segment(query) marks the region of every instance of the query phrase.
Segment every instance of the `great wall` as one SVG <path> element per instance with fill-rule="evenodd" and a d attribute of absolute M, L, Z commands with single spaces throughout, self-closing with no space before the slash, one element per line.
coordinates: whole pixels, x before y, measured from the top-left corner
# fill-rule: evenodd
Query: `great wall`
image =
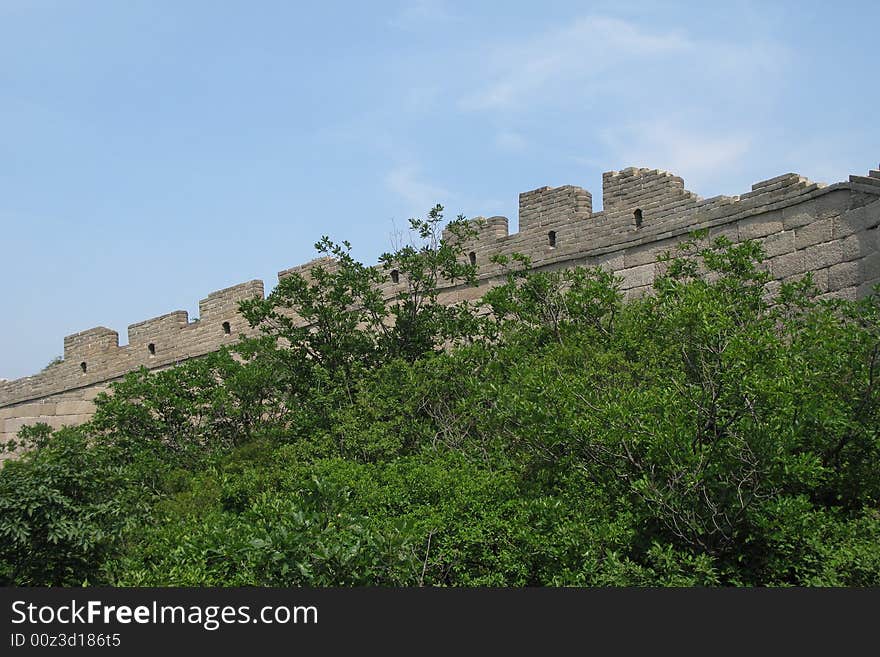
<path fill-rule="evenodd" d="M 579 265 L 602 266 L 621 276 L 624 293 L 631 295 L 649 291 L 662 265 L 657 258 L 695 230 L 708 229 L 710 237 L 724 235 L 734 242 L 757 240 L 764 244 L 769 271 L 775 281 L 792 280 L 810 271 L 823 296 L 857 298 L 867 294 L 880 279 L 880 247 L 877 228 L 880 223 L 880 170 L 871 170 L 867 176 L 850 176 L 848 181 L 824 185 L 790 173 L 754 184 L 748 193 L 704 199 L 686 190 L 682 178 L 656 169 L 631 168 L 603 174 L 603 211 L 593 213 L 591 193 L 577 186 L 544 187 L 519 195 L 519 232 L 509 235 L 506 217 L 490 217 L 478 222 L 478 234 L 465 245 L 464 253 L 479 266 L 479 286 L 445 288 L 440 298 L 448 302 L 478 297 L 501 276 L 501 270 L 489 260 L 493 254 L 525 253 L 535 268 L 561 268 Z M 0 443 L 12 439 L 22 426 L 43 422 L 55 428 L 87 422 L 94 410 L 93 398 L 115 380 L 138 367 L 163 368 L 215 350 L 252 331 L 237 311 L 239 300 L 264 295 L 263 281 L 254 280 L 211 293 L 199 303 L 199 318 L 191 322 L 186 311 L 177 311 L 128 326 L 128 344 L 120 347 L 118 333 L 102 326 L 64 337 L 64 358 L 31 377 L 0 383 Z M 405 282 L 387 281 L 382 292 L 392 297 Z M 297 271 L 306 272 L 316 261 L 279 272 L 279 280 Z"/>

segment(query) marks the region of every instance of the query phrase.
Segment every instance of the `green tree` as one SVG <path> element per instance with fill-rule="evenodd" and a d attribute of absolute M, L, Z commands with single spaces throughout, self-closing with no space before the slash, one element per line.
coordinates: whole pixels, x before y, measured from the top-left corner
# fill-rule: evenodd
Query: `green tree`
<path fill-rule="evenodd" d="M 457 220 L 442 234 L 440 207 L 412 224 L 415 243 L 384 255 L 376 268 L 353 260 L 348 244 L 318 243 L 326 259 L 308 273 L 285 278 L 267 299 L 243 303 L 243 312 L 262 335 L 169 370 L 132 372 L 99 399 L 94 422 L 73 430 L 25 429 L 21 436 L 30 452 L 0 469 L 0 570 L 4 582 L 27 584 L 109 583 L 131 585 L 581 585 L 786 585 L 873 586 L 880 584 L 880 442 L 878 435 L 880 304 L 876 295 L 858 302 L 820 300 L 810 278 L 781 285 L 768 279 L 759 246 L 694 237 L 665 258 L 652 295 L 625 301 L 614 275 L 596 268 L 533 272 L 524 257 L 497 258 L 508 276 L 477 304 L 445 305 L 441 287 L 473 283 L 477 272 L 462 252 L 474 235 L 472 223 Z"/>
<path fill-rule="evenodd" d="M 21 442 L 28 451 L 18 459 L 7 461 L 0 472 L 0 584 L 25 586 L 77 586 L 87 583 L 101 583 L 103 561 L 114 549 L 127 524 L 133 520 L 138 505 L 135 499 L 126 495 L 127 482 L 124 469 L 111 451 L 93 447 L 83 430 L 68 428 L 52 433 L 47 424 L 23 428 L 20 434 Z"/>

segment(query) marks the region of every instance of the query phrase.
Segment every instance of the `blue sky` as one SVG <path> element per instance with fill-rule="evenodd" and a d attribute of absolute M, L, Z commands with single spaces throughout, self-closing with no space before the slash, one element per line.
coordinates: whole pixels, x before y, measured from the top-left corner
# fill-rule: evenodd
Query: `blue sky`
<path fill-rule="evenodd" d="M 660 167 L 684 176 L 688 188 L 704 197 L 745 192 L 753 182 L 791 171 L 828 183 L 866 172 L 880 161 L 878 37 L 880 2 L 765 2 L 685 3 L 657 2 L 442 2 L 300 3 L 272 1 L 0 0 L 0 378 L 32 375 L 62 352 L 62 336 L 102 324 L 118 331 L 124 345 L 128 324 L 181 308 L 196 316 L 198 300 L 214 290 L 258 277 L 271 289 L 278 271 L 313 258 L 313 243 L 324 234 L 353 242 L 355 255 L 369 263 L 389 247 L 392 233 L 439 201 L 450 215 L 507 215 L 515 226 L 517 193 L 545 185 L 577 184 L 593 192 L 595 210 L 601 207 L 601 172 L 631 166 Z"/>

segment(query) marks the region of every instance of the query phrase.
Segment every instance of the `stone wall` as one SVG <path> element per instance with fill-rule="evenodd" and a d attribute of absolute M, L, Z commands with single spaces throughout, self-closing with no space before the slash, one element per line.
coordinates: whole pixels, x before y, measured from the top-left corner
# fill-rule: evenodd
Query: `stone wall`
<path fill-rule="evenodd" d="M 447 287 L 440 296 L 446 303 L 476 298 L 501 279 L 501 269 L 489 261 L 493 255 L 519 252 L 530 256 L 534 268 L 561 268 L 579 265 L 600 265 L 620 275 L 626 295 L 647 293 L 661 269 L 658 257 L 696 229 L 708 229 L 710 236 L 725 235 L 734 242 L 758 240 L 764 243 L 769 271 L 777 281 L 793 280 L 811 271 L 823 295 L 854 298 L 867 294 L 873 284 L 880 281 L 880 247 L 877 228 L 880 223 L 880 170 L 831 185 L 822 185 L 790 173 L 754 184 L 748 193 L 704 199 L 686 190 L 682 178 L 654 169 L 631 168 L 603 175 L 603 211 L 593 213 L 591 193 L 576 186 L 544 187 L 519 195 L 519 233 L 509 234 L 507 217 L 480 218 L 477 236 L 464 245 L 465 257 L 473 258 L 479 267 L 479 287 Z M 189 321 L 186 311 L 177 311 L 128 326 L 128 344 L 120 347 L 117 332 L 100 326 L 64 338 L 64 360 L 31 377 L 0 383 L 0 442 L 10 439 L 22 425 L 45 422 L 54 427 L 84 422 L 93 413 L 92 398 L 114 380 L 137 367 L 162 368 L 215 350 L 252 331 L 237 311 L 239 300 L 264 296 L 263 281 L 255 280 L 211 293 L 199 303 L 199 320 Z M 279 279 L 327 262 L 325 258 L 279 272 Z M 389 280 L 382 290 L 390 297 L 404 288 L 405 280 L 396 284 Z"/>

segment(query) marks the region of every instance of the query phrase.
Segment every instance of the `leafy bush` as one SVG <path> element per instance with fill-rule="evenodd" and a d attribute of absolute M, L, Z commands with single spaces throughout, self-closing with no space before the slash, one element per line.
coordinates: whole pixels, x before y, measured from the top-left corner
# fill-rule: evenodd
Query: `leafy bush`
<path fill-rule="evenodd" d="M 856 302 L 818 301 L 810 280 L 771 284 L 758 246 L 695 237 L 669 256 L 652 295 L 625 301 L 613 276 L 600 269 L 531 272 L 522 256 L 499 260 L 509 274 L 477 304 L 442 305 L 437 292 L 444 284 L 473 284 L 476 271 L 461 251 L 472 233 L 460 220 L 440 234 L 440 207 L 413 225 L 416 242 L 382 257 L 380 267 L 367 267 L 351 258 L 348 246 L 324 239 L 316 247 L 337 260 L 283 280 L 267 299 L 243 303 L 242 312 L 262 336 L 169 370 L 132 372 L 98 400 L 94 421 L 76 430 L 25 429 L 30 453 L 0 469 L 0 571 L 5 582 L 24 584 L 210 585 L 675 586 L 743 585 L 874 586 L 880 584 L 880 455 L 878 416 L 879 297 Z M 394 271 L 396 297 L 386 300 L 377 290 Z"/>

